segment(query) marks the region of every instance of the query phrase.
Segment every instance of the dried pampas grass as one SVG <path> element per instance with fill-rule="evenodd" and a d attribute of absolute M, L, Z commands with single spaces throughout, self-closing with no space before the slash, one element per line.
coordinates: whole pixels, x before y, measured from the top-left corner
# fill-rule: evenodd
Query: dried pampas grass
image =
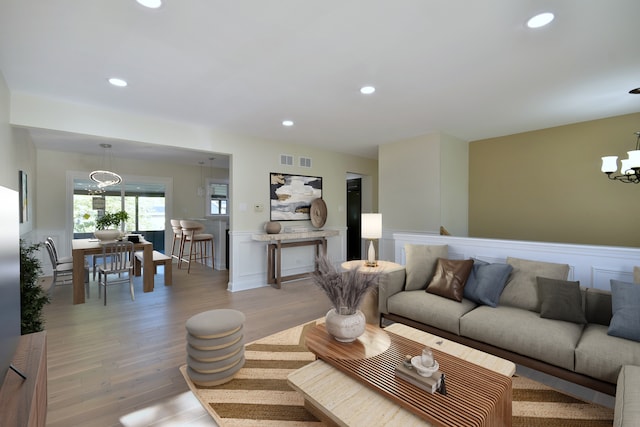
<path fill-rule="evenodd" d="M 312 275 L 313 282 L 324 291 L 338 314 L 354 314 L 359 307 L 366 293 L 377 285 L 379 273 L 362 273 L 357 269 L 353 269 L 342 273 L 337 271 L 326 255 L 318 257 L 318 272 L 314 272 Z"/>

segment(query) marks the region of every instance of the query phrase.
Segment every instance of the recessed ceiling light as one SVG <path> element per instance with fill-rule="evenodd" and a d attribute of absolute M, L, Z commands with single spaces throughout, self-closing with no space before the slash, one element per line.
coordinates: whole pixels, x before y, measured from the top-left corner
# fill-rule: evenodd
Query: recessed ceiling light
<path fill-rule="evenodd" d="M 109 78 L 108 80 L 111 85 L 119 87 L 125 87 L 127 86 L 127 82 L 125 80 L 118 78 Z"/>
<path fill-rule="evenodd" d="M 527 21 L 527 26 L 530 28 L 539 28 L 547 25 L 554 20 L 554 14 L 549 12 L 545 12 L 534 16 Z"/>
<path fill-rule="evenodd" d="M 363 86 L 360 90 L 361 93 L 367 95 L 372 94 L 376 91 L 375 87 L 371 86 Z"/>
<path fill-rule="evenodd" d="M 288 127 L 290 127 L 294 125 L 294 122 L 291 120 L 284 120 L 283 122 L 282 120 L 282 125 Z"/>
<path fill-rule="evenodd" d="M 150 8 L 154 8 L 152 9 L 158 8 L 161 6 L 162 2 L 161 0 L 136 0 L 140 5 Z"/>
<path fill-rule="evenodd" d="M 633 89 L 628 92 L 631 94 L 640 94 L 640 87 Z"/>

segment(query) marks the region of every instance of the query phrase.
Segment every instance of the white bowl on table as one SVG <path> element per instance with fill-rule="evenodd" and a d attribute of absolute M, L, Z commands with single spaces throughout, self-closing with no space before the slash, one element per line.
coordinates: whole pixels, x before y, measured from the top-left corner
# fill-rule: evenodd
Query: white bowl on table
<path fill-rule="evenodd" d="M 421 360 L 421 356 L 414 356 L 411 360 L 411 364 L 420 376 L 429 377 L 433 375 L 439 368 L 439 364 L 435 359 L 432 366 L 428 367 L 424 366 Z"/>

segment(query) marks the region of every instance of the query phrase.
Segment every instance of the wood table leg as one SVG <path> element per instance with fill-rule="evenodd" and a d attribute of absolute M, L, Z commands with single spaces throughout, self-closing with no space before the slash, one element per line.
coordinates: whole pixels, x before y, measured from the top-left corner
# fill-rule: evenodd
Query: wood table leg
<path fill-rule="evenodd" d="M 172 284 L 172 260 L 170 257 L 170 259 L 164 262 L 164 270 L 165 282 L 165 286 L 171 286 Z"/>
<path fill-rule="evenodd" d="M 282 245 L 281 241 L 278 241 L 277 244 L 276 259 L 277 257 L 276 272 L 276 288 L 280 289 L 281 287 L 281 282 L 282 278 L 281 271 L 281 262 L 282 258 L 281 254 L 282 249 Z"/>
<path fill-rule="evenodd" d="M 271 243 L 267 245 L 267 284 L 274 284 L 275 282 L 274 266 L 275 262 L 274 255 L 275 248 L 275 244 Z"/>
<path fill-rule="evenodd" d="M 149 244 L 144 246 L 143 251 L 143 292 L 152 292 L 154 288 L 153 250 L 153 245 Z"/>
<path fill-rule="evenodd" d="M 73 304 L 81 304 L 85 303 L 85 291 L 84 280 L 85 276 L 84 271 L 84 252 L 79 249 L 72 250 L 73 275 L 72 279 L 73 295 Z"/>

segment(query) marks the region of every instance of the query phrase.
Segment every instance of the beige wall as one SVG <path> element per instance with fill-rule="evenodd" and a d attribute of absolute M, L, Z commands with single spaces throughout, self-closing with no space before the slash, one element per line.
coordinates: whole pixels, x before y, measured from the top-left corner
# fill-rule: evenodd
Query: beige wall
<path fill-rule="evenodd" d="M 430 134 L 415 138 L 382 145 L 379 148 L 379 206 L 383 219 L 383 227 L 395 230 L 414 231 L 431 231 L 438 230 L 441 220 L 439 204 L 440 198 L 440 139 L 439 134 Z"/>
<path fill-rule="evenodd" d="M 640 113 L 627 115 L 472 142 L 469 149 L 469 235 L 475 237 L 482 237 L 572 243 L 632 246 L 640 246 L 640 229 L 637 218 L 640 207 L 640 185 L 619 183 L 609 180 L 600 172 L 601 156 L 614 154 L 626 159 L 626 152 L 635 148 L 635 131 L 640 130 Z"/>
<path fill-rule="evenodd" d="M 38 229 L 61 229 L 66 223 L 67 208 L 65 194 L 67 182 L 67 171 L 79 172 L 86 180 L 90 171 L 98 168 L 102 161 L 102 157 L 73 153 L 68 153 L 39 149 L 37 153 L 38 180 L 36 185 L 39 190 L 36 201 L 38 217 Z M 193 218 L 203 218 L 205 214 L 205 198 L 197 194 L 197 188 L 203 184 L 200 176 L 227 179 L 229 170 L 204 167 L 201 174 L 199 166 L 191 166 L 165 162 L 135 160 L 117 157 L 117 148 L 114 153 L 112 162 L 113 168 L 124 177 L 149 177 L 169 179 L 173 182 L 173 203 L 170 209 L 174 217 Z"/>
<path fill-rule="evenodd" d="M 67 102 L 35 97 L 17 93 L 11 96 L 11 121 L 12 125 L 44 128 L 163 145 L 222 153 L 231 155 L 230 183 L 231 187 L 231 226 L 234 231 L 259 231 L 269 219 L 269 172 L 297 173 L 323 177 L 323 193 L 328 209 L 327 227 L 346 226 L 346 172 L 358 173 L 372 178 L 374 184 L 373 193 L 377 194 L 377 161 L 301 145 L 270 141 L 229 134 L 210 129 L 146 117 L 129 113 L 73 104 Z M 279 154 L 292 154 L 296 159 L 301 155 L 313 158 L 312 168 L 284 167 L 279 165 Z M 96 166 L 86 166 L 87 160 L 81 157 L 72 159 L 72 163 L 84 166 L 72 166 L 72 170 L 89 170 Z M 256 203 L 264 206 L 263 212 L 257 212 L 252 208 Z M 176 194 L 184 190 L 180 184 L 174 183 Z M 41 158 L 38 167 L 47 168 L 44 164 L 49 159 Z M 377 208 L 377 199 L 374 195 L 374 208 Z M 176 214 L 185 214 L 179 208 Z M 43 201 L 50 196 L 43 196 Z"/>
<path fill-rule="evenodd" d="M 20 224 L 20 234 L 24 239 L 30 240 L 26 234 L 33 230 L 35 222 L 34 201 L 37 191 L 34 184 L 36 177 L 35 149 L 25 132 L 19 129 L 13 129 L 10 123 L 10 105 L 11 97 L 2 73 L 0 74 L 0 185 L 18 191 L 18 171 L 21 170 L 27 173 L 28 181 L 28 206 L 29 212 L 28 221 Z M 19 209 L 19 207 L 3 206 L 2 209 Z"/>
<path fill-rule="evenodd" d="M 383 145 L 379 147 L 380 211 L 383 215 L 383 227 L 398 231 L 408 231 L 438 233 L 441 225 L 448 229 L 451 233 L 460 236 L 467 236 L 468 184 L 468 143 L 440 132 Z"/>

